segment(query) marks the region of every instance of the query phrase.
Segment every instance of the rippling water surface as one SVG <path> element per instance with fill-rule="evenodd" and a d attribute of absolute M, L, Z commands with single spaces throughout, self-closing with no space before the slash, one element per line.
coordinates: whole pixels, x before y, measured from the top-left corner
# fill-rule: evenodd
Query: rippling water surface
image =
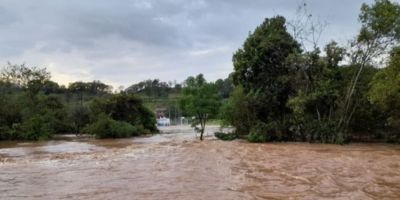
<path fill-rule="evenodd" d="M 166 134 L 131 139 L 101 140 L 71 138 L 40 143 L 0 142 L 0 199 L 348 199 L 400 199 L 400 146 L 385 144 L 353 144 L 344 146 L 300 143 L 251 144 L 243 141 L 223 142 L 207 136 L 203 143 L 195 139 L 194 134 L 189 127 L 171 127 L 162 129 Z M 216 128 L 211 126 L 210 133 Z"/>

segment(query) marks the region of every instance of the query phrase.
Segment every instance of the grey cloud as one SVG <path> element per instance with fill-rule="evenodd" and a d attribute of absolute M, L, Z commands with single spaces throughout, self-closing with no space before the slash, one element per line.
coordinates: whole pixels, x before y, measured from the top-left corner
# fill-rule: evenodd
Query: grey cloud
<path fill-rule="evenodd" d="M 32 1 L 0 0 L 0 62 L 13 61 L 22 61 L 39 65 L 52 65 L 51 69 L 73 80 L 86 78 L 76 75 L 76 71 L 83 70 L 91 75 L 89 78 L 108 80 L 116 84 L 128 84 L 148 78 L 158 78 L 181 81 L 187 76 L 202 72 L 212 79 L 228 75 L 232 70 L 231 57 L 233 52 L 240 47 L 247 35 L 251 31 L 266 18 L 279 14 L 292 19 L 296 9 L 302 0 L 254 0 L 250 1 L 244 0 L 121 0 L 114 1 L 104 0 L 42 0 Z M 374 0 L 357 0 L 353 1 L 343 0 L 307 0 L 310 12 L 329 23 L 321 40 L 321 45 L 332 39 L 343 41 L 354 35 L 358 28 L 357 17 L 362 2 L 370 3 Z M 69 74 L 67 68 L 73 68 L 74 73 Z"/>
<path fill-rule="evenodd" d="M 7 28 L 6 26 L 10 24 L 14 23 L 19 20 L 18 16 L 14 13 L 9 10 L 5 9 L 4 7 L 0 7 L 0 26 L 2 26 L 2 28 Z"/>

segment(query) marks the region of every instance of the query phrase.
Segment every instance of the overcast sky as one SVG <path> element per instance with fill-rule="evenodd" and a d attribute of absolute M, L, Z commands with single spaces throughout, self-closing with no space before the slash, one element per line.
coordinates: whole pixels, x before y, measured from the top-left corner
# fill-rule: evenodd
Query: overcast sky
<path fill-rule="evenodd" d="M 301 0 L 157 0 L 34 0 L 0 0 L 0 65 L 5 66 L 8 61 L 17 64 L 25 63 L 29 66 L 47 67 L 52 74 L 52 79 L 62 84 L 80 80 L 84 81 L 99 80 L 117 87 L 121 85 L 126 87 L 141 80 L 157 78 L 166 81 L 183 81 L 187 76 L 203 73 L 208 81 L 226 77 L 233 69 L 231 60 L 233 54 L 243 43 L 248 34 L 267 17 L 282 15 L 289 19 L 293 19 Z M 308 8 L 313 15 L 328 23 L 320 42 L 321 45 L 333 39 L 343 43 L 352 38 L 359 28 L 357 19 L 362 2 L 371 3 L 373 0 L 307 0 Z"/>

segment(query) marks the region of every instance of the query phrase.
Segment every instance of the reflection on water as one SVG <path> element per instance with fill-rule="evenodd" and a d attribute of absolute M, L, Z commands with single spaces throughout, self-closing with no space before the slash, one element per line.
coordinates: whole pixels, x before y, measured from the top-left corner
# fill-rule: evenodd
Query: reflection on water
<path fill-rule="evenodd" d="M 202 142 L 194 140 L 194 133 L 187 127 L 183 128 L 169 127 L 163 130 L 170 134 L 164 134 L 141 138 L 110 140 L 76 139 L 65 141 L 61 140 L 37 143 L 1 143 L 0 154 L 0 199 L 207 199 L 400 199 L 400 147 L 395 145 L 381 144 L 354 144 L 345 146 L 298 143 L 253 144 L 242 141 L 225 142 L 216 140 L 211 137 Z"/>

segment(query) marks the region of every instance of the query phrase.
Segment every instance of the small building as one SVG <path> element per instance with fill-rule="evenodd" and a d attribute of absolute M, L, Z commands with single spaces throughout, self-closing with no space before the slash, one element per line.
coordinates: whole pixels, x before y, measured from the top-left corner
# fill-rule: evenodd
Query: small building
<path fill-rule="evenodd" d="M 166 117 L 167 109 L 165 108 L 159 108 L 155 109 L 156 118 L 158 119 L 161 118 L 165 117 L 164 118 Z"/>
<path fill-rule="evenodd" d="M 167 110 L 166 108 L 157 108 L 155 111 L 157 119 L 157 125 L 160 126 L 170 126 L 171 124 L 171 119 L 166 116 Z"/>
<path fill-rule="evenodd" d="M 170 126 L 171 123 L 169 118 L 163 117 L 159 118 L 157 118 L 157 125 L 160 126 Z"/>

